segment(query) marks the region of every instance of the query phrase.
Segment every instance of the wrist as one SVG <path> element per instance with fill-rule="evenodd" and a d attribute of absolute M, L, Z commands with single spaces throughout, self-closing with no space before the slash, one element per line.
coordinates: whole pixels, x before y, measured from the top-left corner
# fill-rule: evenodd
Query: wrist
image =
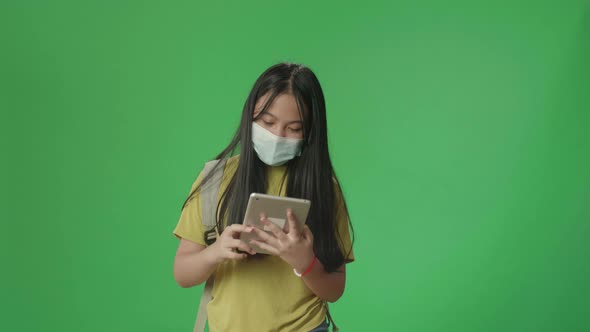
<path fill-rule="evenodd" d="M 299 277 L 303 277 L 309 273 L 310 273 L 317 261 L 317 257 L 313 254 L 312 253 L 311 257 L 304 266 L 298 268 L 294 268 L 293 270 L 295 274 Z"/>
<path fill-rule="evenodd" d="M 298 260 L 291 264 L 292 268 L 296 270 L 298 272 L 302 272 L 306 270 L 315 258 L 315 254 L 313 250 L 314 249 L 312 249 L 303 254 L 303 257 L 300 257 Z"/>
<path fill-rule="evenodd" d="M 216 265 L 221 264 L 224 260 L 224 259 L 220 254 L 218 248 L 217 241 L 210 245 L 206 248 L 208 260 L 211 264 Z"/>

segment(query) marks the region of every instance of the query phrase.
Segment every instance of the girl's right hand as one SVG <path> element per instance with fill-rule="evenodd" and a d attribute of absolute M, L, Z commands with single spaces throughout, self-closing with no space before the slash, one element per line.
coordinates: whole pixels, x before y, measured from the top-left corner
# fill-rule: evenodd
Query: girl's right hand
<path fill-rule="evenodd" d="M 243 232 L 249 233 L 253 231 L 252 227 L 239 224 L 233 224 L 228 227 L 227 226 L 219 237 L 211 246 L 215 254 L 216 260 L 220 263 L 228 259 L 235 260 L 241 260 L 247 257 L 247 253 L 253 255 L 257 252 L 239 239 L 240 234 Z M 236 249 L 243 251 L 244 253 L 238 253 Z"/>

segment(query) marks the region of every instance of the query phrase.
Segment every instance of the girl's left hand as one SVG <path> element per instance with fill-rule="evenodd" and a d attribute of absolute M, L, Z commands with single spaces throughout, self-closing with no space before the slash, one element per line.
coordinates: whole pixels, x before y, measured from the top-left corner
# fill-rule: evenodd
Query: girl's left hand
<path fill-rule="evenodd" d="M 313 234 L 307 225 L 301 226 L 298 222 L 293 214 L 291 209 L 287 209 L 288 228 L 287 233 L 271 222 L 264 216 L 259 220 L 273 233 L 271 234 L 256 227 L 253 228 L 253 231 L 262 241 L 253 240 L 249 242 L 283 259 L 300 273 L 304 271 L 309 266 L 313 260 L 315 255 L 313 249 Z"/>

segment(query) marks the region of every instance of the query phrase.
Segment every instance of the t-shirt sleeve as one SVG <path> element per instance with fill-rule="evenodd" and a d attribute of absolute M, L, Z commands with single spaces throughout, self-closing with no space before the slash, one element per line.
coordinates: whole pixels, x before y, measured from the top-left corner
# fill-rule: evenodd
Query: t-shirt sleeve
<path fill-rule="evenodd" d="M 202 223 L 202 219 L 200 193 L 199 189 L 186 204 L 182 210 L 177 224 L 172 233 L 179 239 L 184 238 L 192 242 L 206 246 L 204 239 L 204 231 Z M 201 181 L 203 173 L 202 171 L 192 185 L 189 194 L 192 192 Z"/>
<path fill-rule="evenodd" d="M 355 260 L 353 251 L 352 244 L 351 234 L 349 228 L 349 219 L 344 202 L 343 196 L 340 190 L 336 184 L 335 190 L 336 202 L 336 207 L 337 235 L 341 249 L 345 258 L 345 263 L 349 263 Z"/>

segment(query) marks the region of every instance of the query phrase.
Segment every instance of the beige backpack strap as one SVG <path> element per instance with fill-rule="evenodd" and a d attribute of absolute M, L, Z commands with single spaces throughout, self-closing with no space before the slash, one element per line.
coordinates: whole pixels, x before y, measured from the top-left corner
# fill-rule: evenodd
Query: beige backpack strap
<path fill-rule="evenodd" d="M 212 274 L 207 281 L 204 289 L 201 298 L 198 311 L 197 316 L 194 327 L 193 332 L 204 332 L 205 326 L 207 319 L 207 305 L 210 301 L 212 297 L 211 294 L 214 282 L 214 278 Z"/>
<path fill-rule="evenodd" d="M 221 182 L 226 162 L 226 158 L 221 160 L 213 160 L 206 163 L 203 170 L 203 178 L 213 171 L 212 177 L 200 188 L 200 193 L 202 221 L 205 231 L 205 242 L 209 245 L 215 241 L 216 237 L 215 229 L 217 218 L 217 200 Z M 215 166 L 219 163 L 220 163 L 218 167 Z"/>
<path fill-rule="evenodd" d="M 226 162 L 226 159 L 222 159 L 220 165 L 216 169 L 210 180 L 202 187 L 200 196 L 201 202 L 202 222 L 205 230 L 204 234 L 205 238 L 205 242 L 209 245 L 213 243 L 216 239 L 217 234 L 215 229 L 217 217 L 217 199 L 222 178 Z M 214 273 L 208 279 L 205 285 L 201 298 L 193 332 L 203 332 L 207 319 L 207 304 L 212 300 L 212 290 L 214 283 Z M 219 160 L 213 160 L 206 163 L 203 172 L 203 178 L 215 168 Z"/>

